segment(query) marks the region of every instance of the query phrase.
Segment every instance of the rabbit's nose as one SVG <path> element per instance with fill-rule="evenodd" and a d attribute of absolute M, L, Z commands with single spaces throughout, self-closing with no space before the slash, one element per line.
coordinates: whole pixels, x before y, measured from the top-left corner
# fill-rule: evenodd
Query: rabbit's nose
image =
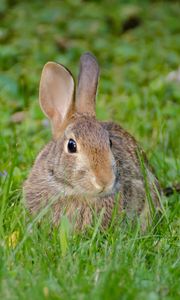
<path fill-rule="evenodd" d="M 112 176 L 112 178 L 110 182 L 109 178 L 102 178 L 99 180 L 98 181 L 96 177 L 93 177 L 92 179 L 92 183 L 94 187 L 95 187 L 98 192 L 100 192 L 105 191 L 103 190 L 110 191 L 112 189 L 113 189 L 114 184 L 115 180 L 115 176 Z"/>
<path fill-rule="evenodd" d="M 104 187 L 98 183 L 97 179 L 95 178 L 97 177 L 92 177 L 91 181 L 93 185 L 96 189 L 97 190 L 100 192 L 104 189 Z"/>

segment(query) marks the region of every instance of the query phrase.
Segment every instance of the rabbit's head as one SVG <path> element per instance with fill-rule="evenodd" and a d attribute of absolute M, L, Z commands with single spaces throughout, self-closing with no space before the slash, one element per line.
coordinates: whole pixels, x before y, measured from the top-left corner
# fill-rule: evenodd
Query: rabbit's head
<path fill-rule="evenodd" d="M 72 75 L 64 66 L 49 61 L 43 68 L 40 84 L 40 94 L 39 92 L 40 106 L 45 114 L 51 121 L 54 143 L 54 149 L 52 155 L 49 159 L 49 178 L 57 188 L 67 196 L 75 196 L 79 195 L 94 196 L 102 196 L 110 194 L 115 190 L 115 175 L 116 171 L 115 162 L 111 149 L 111 142 L 108 131 L 95 119 L 95 101 L 99 72 L 99 68 L 96 60 L 91 54 L 87 53 L 81 57 L 80 64 L 80 69 L 77 89 L 75 94 L 75 84 Z"/>

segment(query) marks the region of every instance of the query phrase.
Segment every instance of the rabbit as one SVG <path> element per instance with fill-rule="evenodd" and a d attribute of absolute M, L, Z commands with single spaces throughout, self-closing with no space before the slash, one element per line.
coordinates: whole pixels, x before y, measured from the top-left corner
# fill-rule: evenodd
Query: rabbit
<path fill-rule="evenodd" d="M 53 139 L 47 144 L 37 157 L 33 167 L 24 185 L 24 194 L 27 207 L 32 214 L 38 213 L 49 204 L 52 212 L 52 224 L 58 225 L 64 212 L 77 229 L 83 229 L 92 224 L 94 215 L 99 216 L 102 212 L 102 227 L 106 228 L 111 222 L 113 211 L 116 203 L 118 203 L 118 216 L 124 211 L 130 219 L 138 217 L 143 227 L 151 221 L 147 190 L 156 211 L 160 208 L 158 195 L 161 191 L 159 183 L 142 150 L 134 138 L 119 125 L 112 122 L 97 121 L 95 111 L 96 94 L 99 76 L 99 68 L 96 58 L 90 53 L 84 53 L 80 59 L 80 68 L 77 89 L 71 72 L 62 65 L 54 62 L 49 62 L 44 66 L 41 77 L 39 91 L 39 100 L 41 109 L 51 122 Z M 140 157 L 143 157 L 143 169 Z"/>

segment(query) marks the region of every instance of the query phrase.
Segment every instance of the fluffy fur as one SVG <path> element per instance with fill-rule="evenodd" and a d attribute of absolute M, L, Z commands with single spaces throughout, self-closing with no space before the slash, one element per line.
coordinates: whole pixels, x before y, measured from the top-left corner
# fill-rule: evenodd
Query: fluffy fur
<path fill-rule="evenodd" d="M 63 66 L 52 63 L 48 63 L 45 67 L 42 74 L 40 86 L 40 102 L 42 109 L 51 121 L 54 138 L 39 154 L 36 160 L 28 178 L 25 183 L 24 190 L 27 206 L 31 213 L 36 213 L 51 202 L 52 213 L 53 217 L 53 223 L 58 224 L 62 214 L 66 214 L 75 227 L 81 229 L 92 222 L 94 214 L 99 215 L 103 208 L 103 216 L 102 223 L 103 227 L 108 226 L 111 220 L 113 210 L 115 203 L 115 196 L 118 192 L 119 205 L 118 207 L 119 213 L 124 209 L 128 216 L 132 217 L 138 215 L 143 218 L 142 222 L 143 226 L 150 217 L 145 186 L 145 181 L 139 158 L 139 154 L 143 159 L 149 190 L 154 206 L 158 209 L 159 205 L 156 190 L 160 191 L 159 184 L 150 167 L 144 153 L 137 144 L 134 138 L 121 127 L 113 122 L 99 122 L 95 117 L 95 99 L 99 70 L 96 60 L 91 54 L 84 54 L 81 58 L 81 63 L 77 93 L 75 98 L 72 76 Z M 77 153 L 69 153 L 67 146 L 69 139 L 73 139 L 77 145 Z"/>

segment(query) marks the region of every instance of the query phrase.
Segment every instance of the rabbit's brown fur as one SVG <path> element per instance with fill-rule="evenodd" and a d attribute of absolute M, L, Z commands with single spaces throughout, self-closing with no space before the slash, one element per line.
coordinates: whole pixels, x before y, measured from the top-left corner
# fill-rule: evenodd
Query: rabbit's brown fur
<path fill-rule="evenodd" d="M 54 139 L 41 151 L 36 160 L 32 170 L 24 185 L 24 189 L 27 206 L 32 213 L 36 213 L 52 201 L 53 223 L 58 224 L 63 213 L 65 213 L 74 224 L 74 226 L 80 229 L 91 223 L 95 213 L 98 217 L 103 208 L 103 215 L 102 224 L 105 228 L 111 220 L 113 210 L 115 203 L 115 196 L 118 191 L 119 206 L 118 207 L 119 213 L 124 209 L 129 216 L 139 215 L 144 218 L 143 223 L 149 216 L 149 209 L 148 209 L 144 175 L 142 172 L 139 159 L 140 154 L 143 158 L 150 193 L 155 207 L 159 207 L 158 198 L 155 190 L 160 191 L 159 185 L 150 167 L 144 154 L 137 144 L 134 138 L 122 128 L 118 125 L 112 122 L 100 122 L 95 119 L 95 97 L 99 71 L 97 63 L 93 56 L 86 54 L 81 59 L 81 68 L 77 93 L 75 98 L 72 78 L 70 73 L 62 66 L 51 63 L 46 65 L 42 75 L 40 89 L 40 101 L 42 109 L 51 121 L 53 129 Z M 76 142 L 77 149 L 76 153 L 68 153 L 68 143 L 71 138 Z"/>

